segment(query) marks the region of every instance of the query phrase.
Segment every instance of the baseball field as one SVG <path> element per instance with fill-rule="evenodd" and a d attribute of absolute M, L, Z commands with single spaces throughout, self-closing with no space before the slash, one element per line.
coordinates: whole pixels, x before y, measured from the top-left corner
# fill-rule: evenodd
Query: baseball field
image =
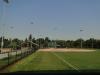
<path fill-rule="evenodd" d="M 8 67 L 3 71 L 6 72 L 28 72 L 32 71 L 30 72 L 43 71 L 52 71 L 50 72 L 57 71 L 76 71 L 78 72 L 91 70 L 94 71 L 100 71 L 100 51 L 98 50 L 77 49 L 57 49 L 51 48 L 49 49 L 41 49 L 27 57 L 23 59 Z"/>

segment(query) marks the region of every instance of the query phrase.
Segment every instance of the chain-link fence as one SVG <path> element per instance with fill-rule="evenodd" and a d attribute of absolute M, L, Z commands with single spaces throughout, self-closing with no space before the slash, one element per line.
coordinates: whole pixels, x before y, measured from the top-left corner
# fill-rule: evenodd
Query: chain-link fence
<path fill-rule="evenodd" d="M 24 50 L 18 50 L 10 52 L 2 53 L 0 55 L 0 69 L 2 69 L 10 65 L 11 64 L 12 64 L 21 59 L 31 54 L 37 50 L 33 49 L 30 49 L 28 48 Z"/>

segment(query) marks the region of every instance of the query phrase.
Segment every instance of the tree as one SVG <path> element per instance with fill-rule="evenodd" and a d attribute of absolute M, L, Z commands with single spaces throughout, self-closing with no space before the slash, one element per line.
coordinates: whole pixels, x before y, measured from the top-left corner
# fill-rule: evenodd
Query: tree
<path fill-rule="evenodd" d="M 62 48 L 66 48 L 66 41 L 64 40 L 56 40 L 56 44 L 57 46 L 56 47 Z"/>
<path fill-rule="evenodd" d="M 93 39 L 91 38 L 85 41 L 85 47 L 88 48 L 92 48 Z"/>
<path fill-rule="evenodd" d="M 32 42 L 31 44 L 32 40 L 32 34 L 29 35 L 29 41 L 28 39 L 29 43 L 29 47 L 32 48 Z"/>
<path fill-rule="evenodd" d="M 72 40 L 67 40 L 66 43 L 66 47 L 71 48 L 75 47 L 74 46 L 73 43 L 74 45 L 74 41 Z"/>
<path fill-rule="evenodd" d="M 29 41 L 32 41 L 32 34 L 30 34 L 29 37 Z"/>
<path fill-rule="evenodd" d="M 27 47 L 27 46 L 28 41 L 26 37 L 24 41 L 22 40 L 20 40 L 21 47 Z"/>
<path fill-rule="evenodd" d="M 4 41 L 3 48 L 8 48 L 10 43 L 10 40 L 7 39 L 3 37 L 3 43 Z M 2 37 L 0 37 L 0 49 L 1 47 Z"/>
<path fill-rule="evenodd" d="M 35 37 L 34 39 L 33 37 L 32 42 L 36 43 Z"/>
<path fill-rule="evenodd" d="M 45 40 L 44 44 L 44 48 L 45 46 L 47 49 L 48 45 L 48 44 L 51 40 L 47 37 L 46 36 L 44 42 Z"/>
<path fill-rule="evenodd" d="M 4 48 L 9 48 L 10 41 L 8 39 L 4 39 Z"/>
<path fill-rule="evenodd" d="M 93 43 L 94 46 L 93 47 L 100 49 L 100 40 L 94 40 L 94 45 Z"/>
<path fill-rule="evenodd" d="M 80 48 L 81 46 L 81 41 L 83 41 L 82 39 L 78 39 L 74 41 L 73 46 L 76 48 Z M 82 42 L 82 43 L 83 43 L 84 42 Z"/>
<path fill-rule="evenodd" d="M 17 39 L 19 38 L 14 38 L 16 39 L 13 39 L 11 45 L 13 48 L 14 49 L 21 49 L 21 40 Z"/>

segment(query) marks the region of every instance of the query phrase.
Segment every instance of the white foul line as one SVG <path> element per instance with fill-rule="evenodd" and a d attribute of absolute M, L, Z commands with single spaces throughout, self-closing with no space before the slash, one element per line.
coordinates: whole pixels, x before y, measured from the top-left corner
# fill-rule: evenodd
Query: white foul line
<path fill-rule="evenodd" d="M 71 67 L 79 72 L 81 72 L 78 70 L 80 69 L 74 66 L 68 62 L 66 61 L 55 53 L 53 51 L 52 54 L 53 54 L 58 58 Z"/>

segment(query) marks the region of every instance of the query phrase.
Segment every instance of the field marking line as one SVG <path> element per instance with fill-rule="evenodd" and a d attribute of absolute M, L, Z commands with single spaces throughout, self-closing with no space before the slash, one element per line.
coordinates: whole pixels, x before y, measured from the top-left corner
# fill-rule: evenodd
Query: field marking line
<path fill-rule="evenodd" d="M 78 70 L 80 69 L 76 67 L 71 64 L 59 56 L 55 53 L 53 52 L 51 52 L 51 53 L 61 60 L 68 65 L 79 72 L 81 72 Z"/>

